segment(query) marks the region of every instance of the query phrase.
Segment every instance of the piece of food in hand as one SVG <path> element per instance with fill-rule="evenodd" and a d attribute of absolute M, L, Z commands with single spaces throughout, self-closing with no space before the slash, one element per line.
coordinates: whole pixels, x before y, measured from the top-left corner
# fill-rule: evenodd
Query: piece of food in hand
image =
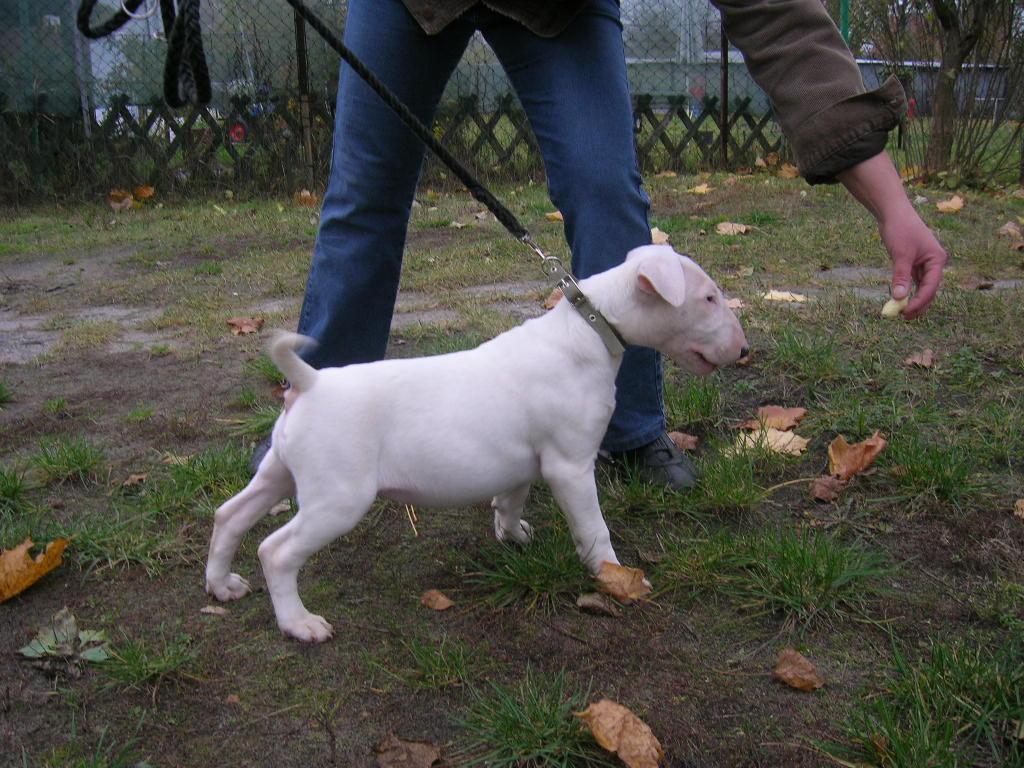
<path fill-rule="evenodd" d="M 882 317 L 887 318 L 895 318 L 899 316 L 907 305 L 910 297 L 905 297 L 901 299 L 890 299 L 883 307 L 881 313 Z"/>

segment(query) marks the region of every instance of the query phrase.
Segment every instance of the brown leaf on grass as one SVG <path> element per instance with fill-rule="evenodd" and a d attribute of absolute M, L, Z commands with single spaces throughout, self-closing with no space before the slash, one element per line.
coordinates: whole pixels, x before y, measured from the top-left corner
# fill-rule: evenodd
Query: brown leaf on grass
<path fill-rule="evenodd" d="M 721 222 L 716 225 L 716 233 L 723 235 L 740 235 L 745 234 L 751 230 L 749 226 L 744 224 L 731 222 Z"/>
<path fill-rule="evenodd" d="M 877 430 L 871 437 L 861 442 L 850 445 L 842 435 L 838 436 L 829 446 L 828 450 L 830 474 L 834 475 L 843 480 L 847 480 L 867 469 L 886 446 L 888 441 Z"/>
<path fill-rule="evenodd" d="M 791 164 L 785 163 L 779 167 L 778 177 L 785 179 L 797 179 L 800 175 L 798 168 Z"/>
<path fill-rule="evenodd" d="M 544 309 L 549 310 L 553 309 L 563 297 L 563 293 L 560 287 L 555 287 L 544 301 L 543 306 Z"/>
<path fill-rule="evenodd" d="M 606 750 L 616 754 L 628 768 L 657 768 L 664 757 L 664 753 L 659 741 L 654 735 L 649 726 L 627 708 L 611 700 L 604 699 L 592 704 L 584 711 L 575 713 L 586 725 L 599 745 Z"/>
<path fill-rule="evenodd" d="M 706 195 L 710 193 L 714 188 L 705 183 L 703 183 L 687 190 L 690 194 L 702 195 Z"/>
<path fill-rule="evenodd" d="M 669 239 L 668 234 L 664 232 L 657 227 L 653 227 L 651 230 L 651 240 L 653 245 L 660 245 L 668 243 Z"/>
<path fill-rule="evenodd" d="M 293 201 L 298 205 L 303 207 L 314 208 L 319 207 L 319 200 L 318 196 L 314 194 L 307 189 L 302 189 L 293 195 Z"/>
<path fill-rule="evenodd" d="M 769 427 L 739 434 L 735 446 L 735 450 L 745 450 L 763 448 L 772 452 L 793 456 L 800 456 L 805 452 L 810 439 L 802 437 L 791 431 L 784 431 Z"/>
<path fill-rule="evenodd" d="M 122 483 L 122 487 L 134 487 L 145 483 L 148 478 L 148 473 L 130 474 Z"/>
<path fill-rule="evenodd" d="M 936 202 L 936 208 L 943 213 L 957 213 L 964 208 L 965 202 L 963 198 L 959 195 L 955 195 L 947 200 Z"/>
<path fill-rule="evenodd" d="M 924 368 L 933 368 L 935 359 L 934 351 L 929 348 L 926 348 L 906 358 L 903 362 L 909 366 Z"/>
<path fill-rule="evenodd" d="M 578 596 L 576 604 L 579 609 L 586 612 L 617 617 L 621 614 L 619 607 L 605 595 L 598 593 L 589 593 Z"/>
<path fill-rule="evenodd" d="M 754 273 L 754 267 L 749 265 L 747 266 L 743 266 L 738 268 L 729 275 L 730 277 L 739 278 L 744 278 L 751 277 Z"/>
<path fill-rule="evenodd" d="M 111 189 L 106 198 L 109 206 L 115 212 L 121 212 L 130 209 L 134 203 L 134 199 L 131 192 L 120 189 Z"/>
<path fill-rule="evenodd" d="M 155 189 L 153 186 L 145 185 L 141 185 L 133 188 L 132 193 L 135 199 L 140 200 L 146 200 L 152 198 L 155 193 Z"/>
<path fill-rule="evenodd" d="M 229 609 L 223 606 L 211 605 L 207 605 L 200 609 L 200 613 L 206 615 L 225 616 L 229 614 Z"/>
<path fill-rule="evenodd" d="M 770 290 L 761 295 L 764 300 L 794 303 L 800 303 L 807 302 L 808 298 L 802 294 L 786 291 Z"/>
<path fill-rule="evenodd" d="M 780 159 L 777 152 L 770 152 L 765 157 L 765 163 L 767 167 L 773 167 L 778 165 Z"/>
<path fill-rule="evenodd" d="M 440 750 L 435 744 L 426 742 L 406 741 L 391 734 L 374 748 L 378 768 L 429 768 L 442 758 Z"/>
<path fill-rule="evenodd" d="M 744 302 L 739 298 L 734 297 L 726 300 L 726 305 L 729 309 L 736 310 L 744 308 L 746 306 Z"/>
<path fill-rule="evenodd" d="M 676 431 L 668 433 L 668 436 L 677 447 L 682 451 L 692 451 L 696 450 L 698 443 L 698 439 L 696 436 Z"/>
<path fill-rule="evenodd" d="M 1016 240 L 1021 240 L 1024 236 L 1022 233 L 1021 226 L 1015 222 L 1008 222 L 998 229 L 996 234 L 1008 236 Z"/>
<path fill-rule="evenodd" d="M 191 455 L 187 455 L 183 456 L 170 453 L 165 453 L 161 459 L 161 463 L 172 466 L 181 466 L 186 465 L 191 457 Z"/>
<path fill-rule="evenodd" d="M 818 672 L 814 664 L 793 648 L 785 648 L 780 653 L 772 675 L 791 687 L 807 692 L 811 692 L 823 686 L 825 682 Z"/>
<path fill-rule="evenodd" d="M 226 322 L 231 328 L 233 335 L 244 335 L 258 332 L 262 327 L 264 323 L 264 317 L 235 317 L 229 318 Z"/>
<path fill-rule="evenodd" d="M 673 178 L 677 177 L 677 173 L 671 170 L 667 170 L 655 174 L 653 178 Z"/>
<path fill-rule="evenodd" d="M 1020 519 L 1024 519 L 1024 499 L 1019 499 L 1015 502 L 1014 509 L 1014 515 Z"/>
<path fill-rule="evenodd" d="M 613 597 L 622 603 L 627 604 L 648 594 L 652 591 L 650 584 L 645 577 L 643 571 L 639 569 L 615 564 L 608 562 L 603 562 L 599 572 L 595 578 L 598 583 L 599 590 Z"/>
<path fill-rule="evenodd" d="M 552 222 L 559 222 L 564 221 L 563 215 L 560 210 L 556 210 L 545 214 L 545 219 Z"/>
<path fill-rule="evenodd" d="M 456 604 L 442 592 L 436 589 L 430 589 L 423 593 L 420 600 L 423 605 L 435 611 L 443 611 L 448 609 Z"/>
<path fill-rule="evenodd" d="M 834 476 L 829 475 L 817 478 L 812 481 L 810 488 L 811 495 L 813 499 L 826 502 L 835 500 L 846 486 L 846 481 Z"/>
<path fill-rule="evenodd" d="M 33 545 L 32 539 L 26 539 L 19 545 L 10 550 L 0 551 L 0 604 L 23 591 L 61 564 L 63 552 L 68 544 L 68 539 L 55 539 L 47 545 L 45 551 L 33 558 L 29 553 Z"/>
<path fill-rule="evenodd" d="M 807 409 L 798 407 L 785 407 L 773 405 L 759 407 L 756 419 L 749 420 L 738 426 L 742 429 L 749 429 L 774 428 L 778 430 L 786 431 L 794 429 L 807 414 Z"/>

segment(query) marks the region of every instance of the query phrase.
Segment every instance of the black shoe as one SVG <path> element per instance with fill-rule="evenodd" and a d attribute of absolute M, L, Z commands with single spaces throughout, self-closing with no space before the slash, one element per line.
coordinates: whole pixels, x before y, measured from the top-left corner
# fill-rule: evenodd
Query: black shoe
<path fill-rule="evenodd" d="M 272 443 L 272 438 L 269 434 L 255 445 L 248 467 L 251 475 L 255 475 L 263 459 L 270 450 Z"/>
<path fill-rule="evenodd" d="M 646 446 L 616 454 L 616 458 L 626 467 L 638 473 L 641 479 L 650 484 L 664 486 L 676 492 L 681 492 L 695 487 L 697 480 L 697 471 L 689 457 L 675 445 L 665 432 Z"/>

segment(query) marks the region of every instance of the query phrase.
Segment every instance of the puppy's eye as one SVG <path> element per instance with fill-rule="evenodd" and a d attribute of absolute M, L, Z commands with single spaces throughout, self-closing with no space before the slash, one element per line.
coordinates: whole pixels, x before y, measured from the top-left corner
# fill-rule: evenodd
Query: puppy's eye
<path fill-rule="evenodd" d="M 707 302 L 714 303 L 716 299 L 713 295 L 708 295 L 706 298 Z"/>

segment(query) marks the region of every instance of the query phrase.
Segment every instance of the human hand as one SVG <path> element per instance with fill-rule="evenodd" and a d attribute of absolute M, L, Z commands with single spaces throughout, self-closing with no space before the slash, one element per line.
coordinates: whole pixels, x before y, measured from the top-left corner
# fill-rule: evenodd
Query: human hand
<path fill-rule="evenodd" d="M 897 171 L 887 153 L 883 152 L 838 174 L 838 179 L 876 218 L 882 240 L 892 260 L 893 272 L 890 295 L 897 300 L 907 297 L 912 284 L 916 285 L 915 295 L 901 313 L 905 318 L 910 319 L 920 316 L 932 302 L 941 282 L 942 270 L 948 259 L 947 254 L 908 199 Z"/>
<path fill-rule="evenodd" d="M 887 219 L 879 222 L 879 231 L 883 242 L 891 258 L 893 273 L 891 285 L 891 296 L 897 300 L 908 296 L 912 283 L 916 286 L 916 291 L 902 313 L 905 318 L 912 319 L 924 313 L 934 299 L 942 279 L 942 270 L 948 259 L 946 252 L 931 231 L 912 208 L 893 220 Z"/>

